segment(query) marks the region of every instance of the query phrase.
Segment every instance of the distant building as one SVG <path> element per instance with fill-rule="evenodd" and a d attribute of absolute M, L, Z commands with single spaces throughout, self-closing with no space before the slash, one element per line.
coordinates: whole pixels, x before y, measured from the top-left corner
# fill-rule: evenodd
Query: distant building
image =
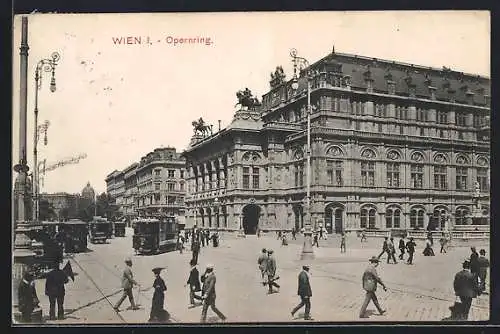
<path fill-rule="evenodd" d="M 366 229 L 387 231 L 401 229 L 453 230 L 456 226 L 469 224 L 474 200 L 485 215 L 489 214 L 490 158 L 490 78 L 453 71 L 447 68 L 439 69 L 348 54 L 331 53 L 309 67 L 314 73 L 311 81 L 311 165 L 310 210 L 312 227 L 325 226 L 329 232 Z M 195 132 L 190 145 L 183 154 L 186 160 L 189 191 L 186 199 L 188 224 L 196 224 L 201 227 L 236 229 L 243 228 L 246 233 L 253 234 L 258 230 L 299 229 L 303 227 L 306 213 L 307 153 L 307 94 L 308 80 L 303 70 L 295 80 L 286 80 L 282 68 L 271 75 L 270 90 L 263 97 L 261 105 L 243 106 L 235 114 L 232 123 L 226 128 L 214 134 L 202 130 Z"/>
<path fill-rule="evenodd" d="M 124 214 L 123 209 L 123 203 L 124 199 L 125 189 L 124 172 L 115 170 L 107 176 L 105 180 L 107 187 L 107 194 L 110 196 L 114 203 L 118 208 L 118 216 L 122 216 Z"/>
<path fill-rule="evenodd" d="M 51 193 L 53 194 L 43 193 L 40 195 L 40 199 L 48 201 L 50 207 L 54 209 L 55 217 L 51 217 L 56 220 L 70 219 L 74 219 L 78 218 L 79 212 L 80 198 L 80 194 L 72 194 L 61 192 L 59 193 Z"/>
<path fill-rule="evenodd" d="M 158 148 L 142 157 L 140 161 L 132 164 L 121 171 L 114 171 L 106 177 L 107 191 L 115 200 L 124 216 L 129 219 L 139 216 L 147 216 L 161 214 L 177 216 L 180 223 L 184 223 L 184 198 L 186 193 L 185 176 L 185 162 L 175 148 L 168 147 L 166 148 Z"/>

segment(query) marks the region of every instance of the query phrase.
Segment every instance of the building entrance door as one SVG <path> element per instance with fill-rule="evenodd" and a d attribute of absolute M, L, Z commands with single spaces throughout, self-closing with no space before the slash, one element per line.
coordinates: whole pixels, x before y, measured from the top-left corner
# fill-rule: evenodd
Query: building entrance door
<path fill-rule="evenodd" d="M 250 205 L 246 205 L 243 209 L 243 225 L 244 233 L 247 234 L 256 234 L 258 226 L 259 219 L 260 213 L 260 209 L 257 205 L 253 204 L 248 204 Z"/>
<path fill-rule="evenodd" d="M 324 215 L 325 227 L 328 233 L 332 233 L 341 234 L 344 228 L 343 219 L 344 208 L 338 204 L 331 204 L 326 207 Z"/>

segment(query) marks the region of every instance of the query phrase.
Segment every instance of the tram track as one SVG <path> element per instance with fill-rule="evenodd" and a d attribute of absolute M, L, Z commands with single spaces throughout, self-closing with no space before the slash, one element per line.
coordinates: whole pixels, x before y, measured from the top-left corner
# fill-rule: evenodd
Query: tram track
<path fill-rule="evenodd" d="M 85 274 L 96 288 L 103 297 L 101 299 L 106 299 L 109 305 L 113 308 L 113 312 L 125 323 L 127 322 L 119 312 L 114 311 L 114 306 L 107 297 L 98 286 L 93 279 L 89 273 L 83 268 L 82 264 L 74 258 L 71 258 L 77 265 Z M 87 253 L 86 256 L 89 260 L 98 265 L 109 273 L 113 276 L 117 278 L 117 280 L 121 280 L 122 274 L 118 272 L 115 268 L 112 268 L 105 264 L 96 257 L 91 255 Z M 151 290 L 152 286 L 142 290 L 140 284 L 139 287 L 138 294 L 146 300 L 150 297 L 144 293 Z M 182 321 L 180 321 L 171 315 L 170 316 L 170 320 L 177 323 Z M 121 289 L 117 291 L 121 293 Z M 115 295 L 116 293 L 111 294 Z"/>

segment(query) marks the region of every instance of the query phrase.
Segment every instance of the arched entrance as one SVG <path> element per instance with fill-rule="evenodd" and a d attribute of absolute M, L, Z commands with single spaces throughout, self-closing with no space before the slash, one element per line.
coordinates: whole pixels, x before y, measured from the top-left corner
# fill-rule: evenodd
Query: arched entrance
<path fill-rule="evenodd" d="M 332 233 L 334 230 L 336 234 L 340 234 L 343 232 L 344 228 L 343 215 L 344 217 L 344 207 L 338 203 L 326 205 L 324 217 L 325 223 L 325 228 L 327 229 L 328 233 Z"/>
<path fill-rule="evenodd" d="M 245 235 L 246 234 L 256 234 L 258 226 L 260 213 L 260 207 L 254 204 L 248 204 L 250 205 L 246 205 L 243 209 L 243 221 L 242 223 Z"/>

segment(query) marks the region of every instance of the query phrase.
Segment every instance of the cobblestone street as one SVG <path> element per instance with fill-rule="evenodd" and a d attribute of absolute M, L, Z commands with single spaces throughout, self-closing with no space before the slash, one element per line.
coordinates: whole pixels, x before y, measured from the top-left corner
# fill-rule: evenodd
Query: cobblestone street
<path fill-rule="evenodd" d="M 346 254 L 340 254 L 338 239 L 332 237 L 327 241 L 320 241 L 321 248 L 314 248 L 316 258 L 311 261 L 312 308 L 311 313 L 315 321 L 437 321 L 449 316 L 448 308 L 455 300 L 452 286 L 454 274 L 461 269 L 462 260 L 469 255 L 469 247 L 454 247 L 446 254 L 439 254 L 439 246 L 435 247 L 436 257 L 422 257 L 422 244 L 417 246 L 415 263 L 412 267 L 401 262 L 397 264 L 385 264 L 385 256 L 377 270 L 388 287 L 388 292 L 378 289 L 377 293 L 380 303 L 388 312 L 380 317 L 371 303 L 368 307 L 369 319 L 359 319 L 358 314 L 365 295 L 361 287 L 361 277 L 370 257 L 380 252 L 381 239 L 374 239 L 362 244 L 354 236 L 348 238 Z M 162 266 L 168 268 L 161 273 L 167 285 L 165 305 L 174 323 L 194 323 L 200 321 L 201 307 L 189 308 L 188 288 L 184 287 L 189 271 L 190 251 L 166 253 L 152 256 L 135 256 L 132 249 L 131 229 L 125 238 L 112 238 L 107 244 L 97 245 L 89 244 L 90 252 L 78 254 L 69 259 L 76 274 L 75 281 L 66 285 L 65 311 L 66 320 L 46 321 L 53 324 L 85 323 L 143 323 L 148 320 L 152 297 L 153 267 Z M 202 248 L 199 260 L 201 274 L 206 263 L 214 263 L 217 277 L 217 306 L 228 318 L 227 322 L 269 322 L 302 321 L 300 310 L 294 321 L 289 312 L 299 301 L 297 294 L 297 276 L 301 268 L 300 253 L 302 245 L 302 236 L 282 247 L 274 235 L 240 238 L 225 234 L 219 248 L 207 247 Z M 120 282 L 125 256 L 132 256 L 134 277 L 141 285 L 140 293 L 134 288 L 134 295 L 141 307 L 138 311 L 126 310 L 130 303 L 126 299 L 121 307 L 122 311 L 118 315 L 111 307 L 121 296 Z M 274 249 L 278 267 L 280 292 L 270 295 L 262 285 L 256 261 L 262 247 Z M 474 299 L 469 320 L 489 320 L 489 295 L 483 295 Z M 37 280 L 37 290 L 46 319 L 48 312 L 48 299 L 44 294 L 44 280 Z M 217 320 L 209 310 L 209 323 Z M 477 245 L 486 249 L 488 245 Z"/>

